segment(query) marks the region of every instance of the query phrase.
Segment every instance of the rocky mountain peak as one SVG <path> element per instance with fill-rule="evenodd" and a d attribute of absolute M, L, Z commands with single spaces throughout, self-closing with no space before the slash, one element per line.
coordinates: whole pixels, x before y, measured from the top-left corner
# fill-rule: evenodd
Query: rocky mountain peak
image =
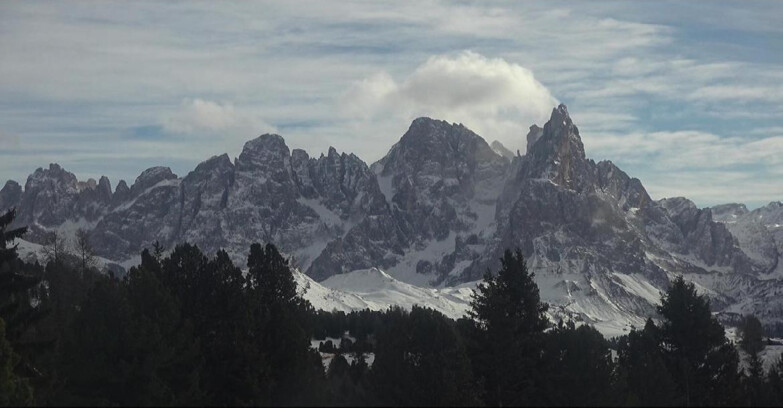
<path fill-rule="evenodd" d="M 619 206 L 625 210 L 632 208 L 644 208 L 653 201 L 652 200 L 640 180 L 630 177 L 610 161 L 601 161 L 596 166 L 598 173 L 598 183 L 601 190 L 614 198 Z"/>
<path fill-rule="evenodd" d="M 553 108 L 552 114 L 551 114 L 549 122 L 554 126 L 569 126 L 573 125 L 572 121 L 568 112 L 567 106 L 561 103 L 557 107 Z"/>
<path fill-rule="evenodd" d="M 112 193 L 112 189 L 110 180 L 105 176 L 101 176 L 98 182 L 98 189 L 101 195 L 111 197 Z"/>
<path fill-rule="evenodd" d="M 77 179 L 75 175 L 65 170 L 59 165 L 56 163 L 51 163 L 48 169 L 38 168 L 33 174 L 29 176 L 25 187 L 25 191 L 29 188 L 33 189 L 40 188 L 45 188 L 44 183 L 52 188 L 56 186 L 60 188 L 77 191 Z"/>
<path fill-rule="evenodd" d="M 519 157 L 495 141 L 492 145 L 463 125 L 427 118 L 417 118 L 384 158 L 370 168 L 355 155 L 331 149 L 313 157 L 301 149 L 290 150 L 281 136 L 268 133 L 246 143 L 240 156 L 234 162 L 225 154 L 205 160 L 181 180 L 166 167 L 148 168 L 131 187 L 120 180 L 109 202 L 102 198 L 112 191 L 108 178 L 80 183 L 74 175 L 53 164 L 30 175 L 27 189 L 10 180 L 0 191 L 0 211 L 16 205 L 21 225 L 31 225 L 30 241 L 39 242 L 45 231 L 55 229 L 70 233 L 76 225 L 89 228 L 99 255 L 117 262 L 129 262 L 155 240 L 169 247 L 181 242 L 195 243 L 209 254 L 225 248 L 235 260 L 242 260 L 251 242 L 273 242 L 312 278 L 325 279 L 342 272 L 365 270 L 376 278 L 389 277 L 372 267 L 380 267 L 396 279 L 418 285 L 455 284 L 480 278 L 487 269 L 495 270 L 505 248 L 522 248 L 542 288 L 543 299 L 587 323 L 613 323 L 621 316 L 630 317 L 617 330 L 644 323 L 644 317 L 654 314 L 658 290 L 668 286 L 667 273 L 694 277 L 716 296 L 716 311 L 740 300 L 748 312 L 769 310 L 768 303 L 782 311 L 779 296 L 783 274 L 783 204 L 776 202 L 750 212 L 740 204 L 724 206 L 723 213 L 740 215 L 734 223 L 718 223 L 720 209 L 700 209 L 685 197 L 652 201 L 639 180 L 630 177 L 610 161 L 596 163 L 586 158 L 579 132 L 564 105 L 559 105 L 544 127 L 530 126 L 527 155 Z"/>
<path fill-rule="evenodd" d="M 37 223 L 42 226 L 58 225 L 81 211 L 78 203 L 80 194 L 87 183 L 81 185 L 74 174 L 67 171 L 54 162 L 48 169 L 39 168 L 28 177 L 23 194 L 19 202 L 20 216 L 17 221 L 23 225 L 31 225 Z"/>
<path fill-rule="evenodd" d="M 526 137 L 527 144 L 526 147 L 526 153 L 531 152 L 533 145 L 540 139 L 543 134 L 543 128 L 542 128 L 534 124 L 529 128 L 529 131 Z"/>
<path fill-rule="evenodd" d="M 86 181 L 78 181 L 77 183 L 77 187 L 79 191 L 94 190 L 97 188 L 97 182 L 94 178 L 90 178 Z"/>
<path fill-rule="evenodd" d="M 674 197 L 670 198 L 665 198 L 658 201 L 658 202 L 667 212 L 673 216 L 677 216 L 687 211 L 697 211 L 698 208 L 694 202 L 684 197 Z"/>
<path fill-rule="evenodd" d="M 748 213 L 749 211 L 745 205 L 740 203 L 728 203 L 726 204 L 717 205 L 710 208 L 712 209 L 713 217 L 715 221 L 724 222 L 731 222 L 736 221 L 737 218 L 742 216 Z"/>
<path fill-rule="evenodd" d="M 120 180 L 117 185 L 114 192 L 113 199 L 114 201 L 122 199 L 123 200 L 128 197 L 130 193 L 130 189 L 125 180 Z"/>
<path fill-rule="evenodd" d="M 271 134 L 267 133 L 245 143 L 240 157 L 245 156 L 252 156 L 263 155 L 269 152 L 273 152 L 280 153 L 284 152 L 288 155 L 289 149 L 283 137 L 277 134 Z"/>
<path fill-rule="evenodd" d="M 413 120 L 408 130 L 400 140 L 400 144 L 406 146 L 418 146 L 435 144 L 445 141 L 450 135 L 454 135 L 454 130 L 458 128 L 464 128 L 464 126 L 454 124 L 450 124 L 446 121 L 433 119 L 428 117 L 420 117 Z"/>
<path fill-rule="evenodd" d="M 530 153 L 549 156 L 555 155 L 560 157 L 567 156 L 572 156 L 577 159 L 584 160 L 585 156 L 584 149 L 578 129 L 573 123 L 564 104 L 562 104 L 553 109 L 550 119 L 541 131 L 541 135 L 537 137 L 533 137 L 534 141 L 530 146 Z M 532 126 L 530 135 L 535 135 L 535 130 Z"/>
<path fill-rule="evenodd" d="M 305 165 L 310 159 L 309 154 L 305 150 L 296 148 L 291 151 L 291 155 L 292 165 L 297 166 Z"/>
<path fill-rule="evenodd" d="M 274 134 L 263 134 L 257 138 L 247 142 L 235 164 L 238 171 L 257 171 L 267 175 L 276 174 L 283 178 L 281 171 L 287 168 L 290 160 L 290 151 L 284 140 L 280 135 Z"/>
<path fill-rule="evenodd" d="M 395 235 L 394 229 L 400 232 L 405 246 L 425 247 L 429 243 L 444 242 L 452 232 L 468 235 L 492 223 L 496 199 L 502 189 L 509 162 L 493 150 L 485 140 L 463 125 L 427 118 L 417 118 L 408 130 L 383 159 L 373 165 L 373 170 L 378 176 L 378 186 L 390 204 L 397 227 L 384 226 L 387 236 Z M 467 250 L 444 261 L 442 256 L 431 256 L 426 261 L 400 258 L 399 268 L 407 268 L 431 279 L 447 270 L 456 262 L 469 258 L 472 254 Z M 471 242 L 478 243 L 481 238 L 475 236 Z"/>
<path fill-rule="evenodd" d="M 183 179 L 182 186 L 185 202 L 193 208 L 193 213 L 197 212 L 202 206 L 202 195 L 210 196 L 215 206 L 225 206 L 228 196 L 228 188 L 234 181 L 234 166 L 227 154 L 218 156 L 214 156 L 201 163 Z M 188 202 L 190 200 L 194 201 L 192 203 Z"/>
<path fill-rule="evenodd" d="M 777 229 L 780 229 L 780 226 L 783 225 L 783 204 L 779 201 L 773 201 L 766 205 L 750 212 L 748 216 L 755 216 L 758 221 L 766 225 L 773 226 Z M 781 241 L 783 244 L 783 239 Z"/>
<path fill-rule="evenodd" d="M 14 207 L 18 204 L 21 199 L 23 193 L 21 185 L 13 180 L 8 180 L 2 189 L 0 189 L 0 210 L 8 208 Z"/>
<path fill-rule="evenodd" d="M 507 148 L 499 141 L 495 140 L 491 144 L 490 146 L 494 152 L 501 156 L 511 160 L 515 157 L 515 154 Z"/>
<path fill-rule="evenodd" d="M 177 179 L 177 175 L 173 173 L 169 167 L 157 166 L 143 171 L 137 178 L 133 185 L 130 188 L 132 195 L 137 195 L 165 180 Z"/>
<path fill-rule="evenodd" d="M 533 178 L 543 178 L 548 179 L 557 184 L 571 188 L 581 189 L 585 181 L 589 182 L 592 173 L 589 168 L 578 129 L 572 122 L 565 105 L 562 104 L 553 109 L 550 119 L 540 132 L 533 127 L 528 135 L 528 150 L 527 155 L 529 176 Z"/>
<path fill-rule="evenodd" d="M 448 127 L 452 125 L 447 122 L 442 120 L 435 119 L 428 117 L 418 117 L 411 122 L 409 129 L 423 129 L 439 127 L 443 126 Z M 416 134 L 423 134 L 421 133 L 413 133 Z"/>
<path fill-rule="evenodd" d="M 105 176 L 101 176 L 97 182 L 91 178 L 85 184 L 85 188 L 81 189 L 80 200 L 87 208 L 89 202 L 99 202 L 102 206 L 110 203 L 112 199 L 112 190 L 110 180 Z M 97 216 L 97 214 L 89 214 L 92 216 Z"/>
<path fill-rule="evenodd" d="M 421 169 L 426 172 L 439 171 L 456 166 L 457 162 L 467 162 L 472 169 L 478 163 L 503 162 L 501 156 L 494 151 L 484 139 L 463 125 L 424 117 L 420 117 L 414 120 L 408 130 L 399 141 L 384 158 L 379 161 L 383 166 L 383 174 L 388 175 L 395 168 L 399 167 Z"/>
<path fill-rule="evenodd" d="M 232 169 L 234 166 L 230 159 L 228 154 L 223 154 L 218 156 L 214 156 L 200 163 L 192 173 L 209 173 L 225 169 Z"/>

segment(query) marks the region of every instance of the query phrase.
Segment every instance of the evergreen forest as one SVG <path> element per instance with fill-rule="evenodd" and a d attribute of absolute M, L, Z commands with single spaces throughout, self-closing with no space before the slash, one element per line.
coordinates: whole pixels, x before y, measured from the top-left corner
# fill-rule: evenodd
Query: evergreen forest
<path fill-rule="evenodd" d="M 289 262 L 272 244 L 252 244 L 246 265 L 235 265 L 225 251 L 205 255 L 197 246 L 185 244 L 166 250 L 157 245 L 141 253 L 141 263 L 120 276 L 97 269 L 87 236 L 77 237 L 77 251 L 68 251 L 56 238 L 46 249 L 46 264 L 21 260 L 14 242 L 26 234 L 26 228 L 9 229 L 15 215 L 13 210 L 0 216 L 0 405 L 51 406 L 73 405 L 112 406 L 184 405 L 251 406 L 685 406 L 783 406 L 783 358 L 765 370 L 760 356 L 768 341 L 760 321 L 747 315 L 740 322 L 741 341 L 736 345 L 725 338 L 723 326 L 711 315 L 709 300 L 698 294 L 693 284 L 677 278 L 663 294 L 657 316 L 624 336 L 607 340 L 594 328 L 569 321 L 552 324 L 521 251 L 506 250 L 498 271 L 488 271 L 473 300 L 470 315 L 456 321 L 428 308 L 343 312 L 317 311 L 299 295 Z"/>

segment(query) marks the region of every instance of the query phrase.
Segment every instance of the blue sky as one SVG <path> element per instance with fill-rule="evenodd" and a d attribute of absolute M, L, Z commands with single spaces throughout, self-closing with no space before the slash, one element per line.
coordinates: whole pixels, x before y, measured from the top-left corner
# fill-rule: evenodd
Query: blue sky
<path fill-rule="evenodd" d="M 115 186 L 120 178 L 132 182 L 147 166 L 168 165 L 181 177 L 207 157 L 225 152 L 236 157 L 245 141 L 266 132 L 279 132 L 291 147 L 304 148 L 315 156 L 331 147 L 355 153 L 370 163 L 383 156 L 416 116 L 430 116 L 464 124 L 486 138 L 523 151 L 525 131 L 532 123 L 543 124 L 555 103 L 566 103 L 581 133 L 589 158 L 612 160 L 632 176 L 640 178 L 654 199 L 683 195 L 703 206 L 726 202 L 744 202 L 752 208 L 783 197 L 783 2 L 583 2 L 299 1 L 215 3 L 183 2 L 32 2 L 0 2 L 0 179 L 24 180 L 35 169 L 56 161 L 82 179 L 107 175 Z"/>

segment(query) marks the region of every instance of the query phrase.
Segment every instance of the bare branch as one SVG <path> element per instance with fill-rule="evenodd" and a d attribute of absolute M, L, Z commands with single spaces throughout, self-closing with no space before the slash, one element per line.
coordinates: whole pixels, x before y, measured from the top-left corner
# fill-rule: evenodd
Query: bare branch
<path fill-rule="evenodd" d="M 80 261 L 82 270 L 84 272 L 97 266 L 97 261 L 94 250 L 90 242 L 89 233 L 85 230 L 80 228 L 76 232 L 75 237 L 76 251 Z"/>
<path fill-rule="evenodd" d="M 46 233 L 40 252 L 46 262 L 53 262 L 58 264 L 65 261 L 65 257 L 69 252 L 68 245 L 69 247 L 68 241 L 64 235 L 56 230 L 54 230 Z"/>

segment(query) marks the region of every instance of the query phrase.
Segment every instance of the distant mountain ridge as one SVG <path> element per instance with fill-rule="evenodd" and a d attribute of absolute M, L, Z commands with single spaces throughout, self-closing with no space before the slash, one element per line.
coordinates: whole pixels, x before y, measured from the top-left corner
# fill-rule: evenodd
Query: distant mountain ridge
<path fill-rule="evenodd" d="M 351 271 L 379 268 L 401 282 L 422 286 L 447 286 L 478 280 L 487 269 L 497 270 L 499 257 L 506 248 L 521 248 L 537 276 L 543 299 L 552 303 L 558 313 L 589 322 L 618 321 L 618 328 L 642 324 L 643 318 L 654 314 L 655 292 L 667 288 L 670 277 L 681 273 L 712 298 L 714 307 L 726 319 L 752 311 L 768 322 L 783 320 L 783 262 L 783 207 L 777 202 L 750 212 L 739 203 L 700 209 L 683 197 L 653 201 L 638 179 L 630 177 L 610 161 L 594 162 L 586 157 L 581 137 L 565 106 L 560 104 L 543 127 L 531 125 L 526 155 L 513 154 L 496 141 L 492 145 L 463 125 L 419 117 L 385 157 L 370 166 L 354 155 L 332 149 L 316 158 L 299 149 L 290 150 L 281 136 L 268 133 L 246 143 L 241 154 L 233 161 L 225 154 L 210 158 L 181 178 L 164 166 L 145 170 L 130 187 L 122 180 L 113 191 L 108 179 L 82 181 L 56 164 L 35 171 L 23 186 L 9 180 L 0 191 L 0 210 L 18 207 L 17 223 L 30 226 L 29 241 L 40 243 L 45 231 L 55 229 L 71 234 L 77 227 L 88 230 L 100 256 L 127 265 L 156 240 L 168 248 L 187 240 L 210 254 L 223 247 L 241 264 L 251 242 L 273 242 L 294 259 L 294 264 L 318 282 Z"/>

